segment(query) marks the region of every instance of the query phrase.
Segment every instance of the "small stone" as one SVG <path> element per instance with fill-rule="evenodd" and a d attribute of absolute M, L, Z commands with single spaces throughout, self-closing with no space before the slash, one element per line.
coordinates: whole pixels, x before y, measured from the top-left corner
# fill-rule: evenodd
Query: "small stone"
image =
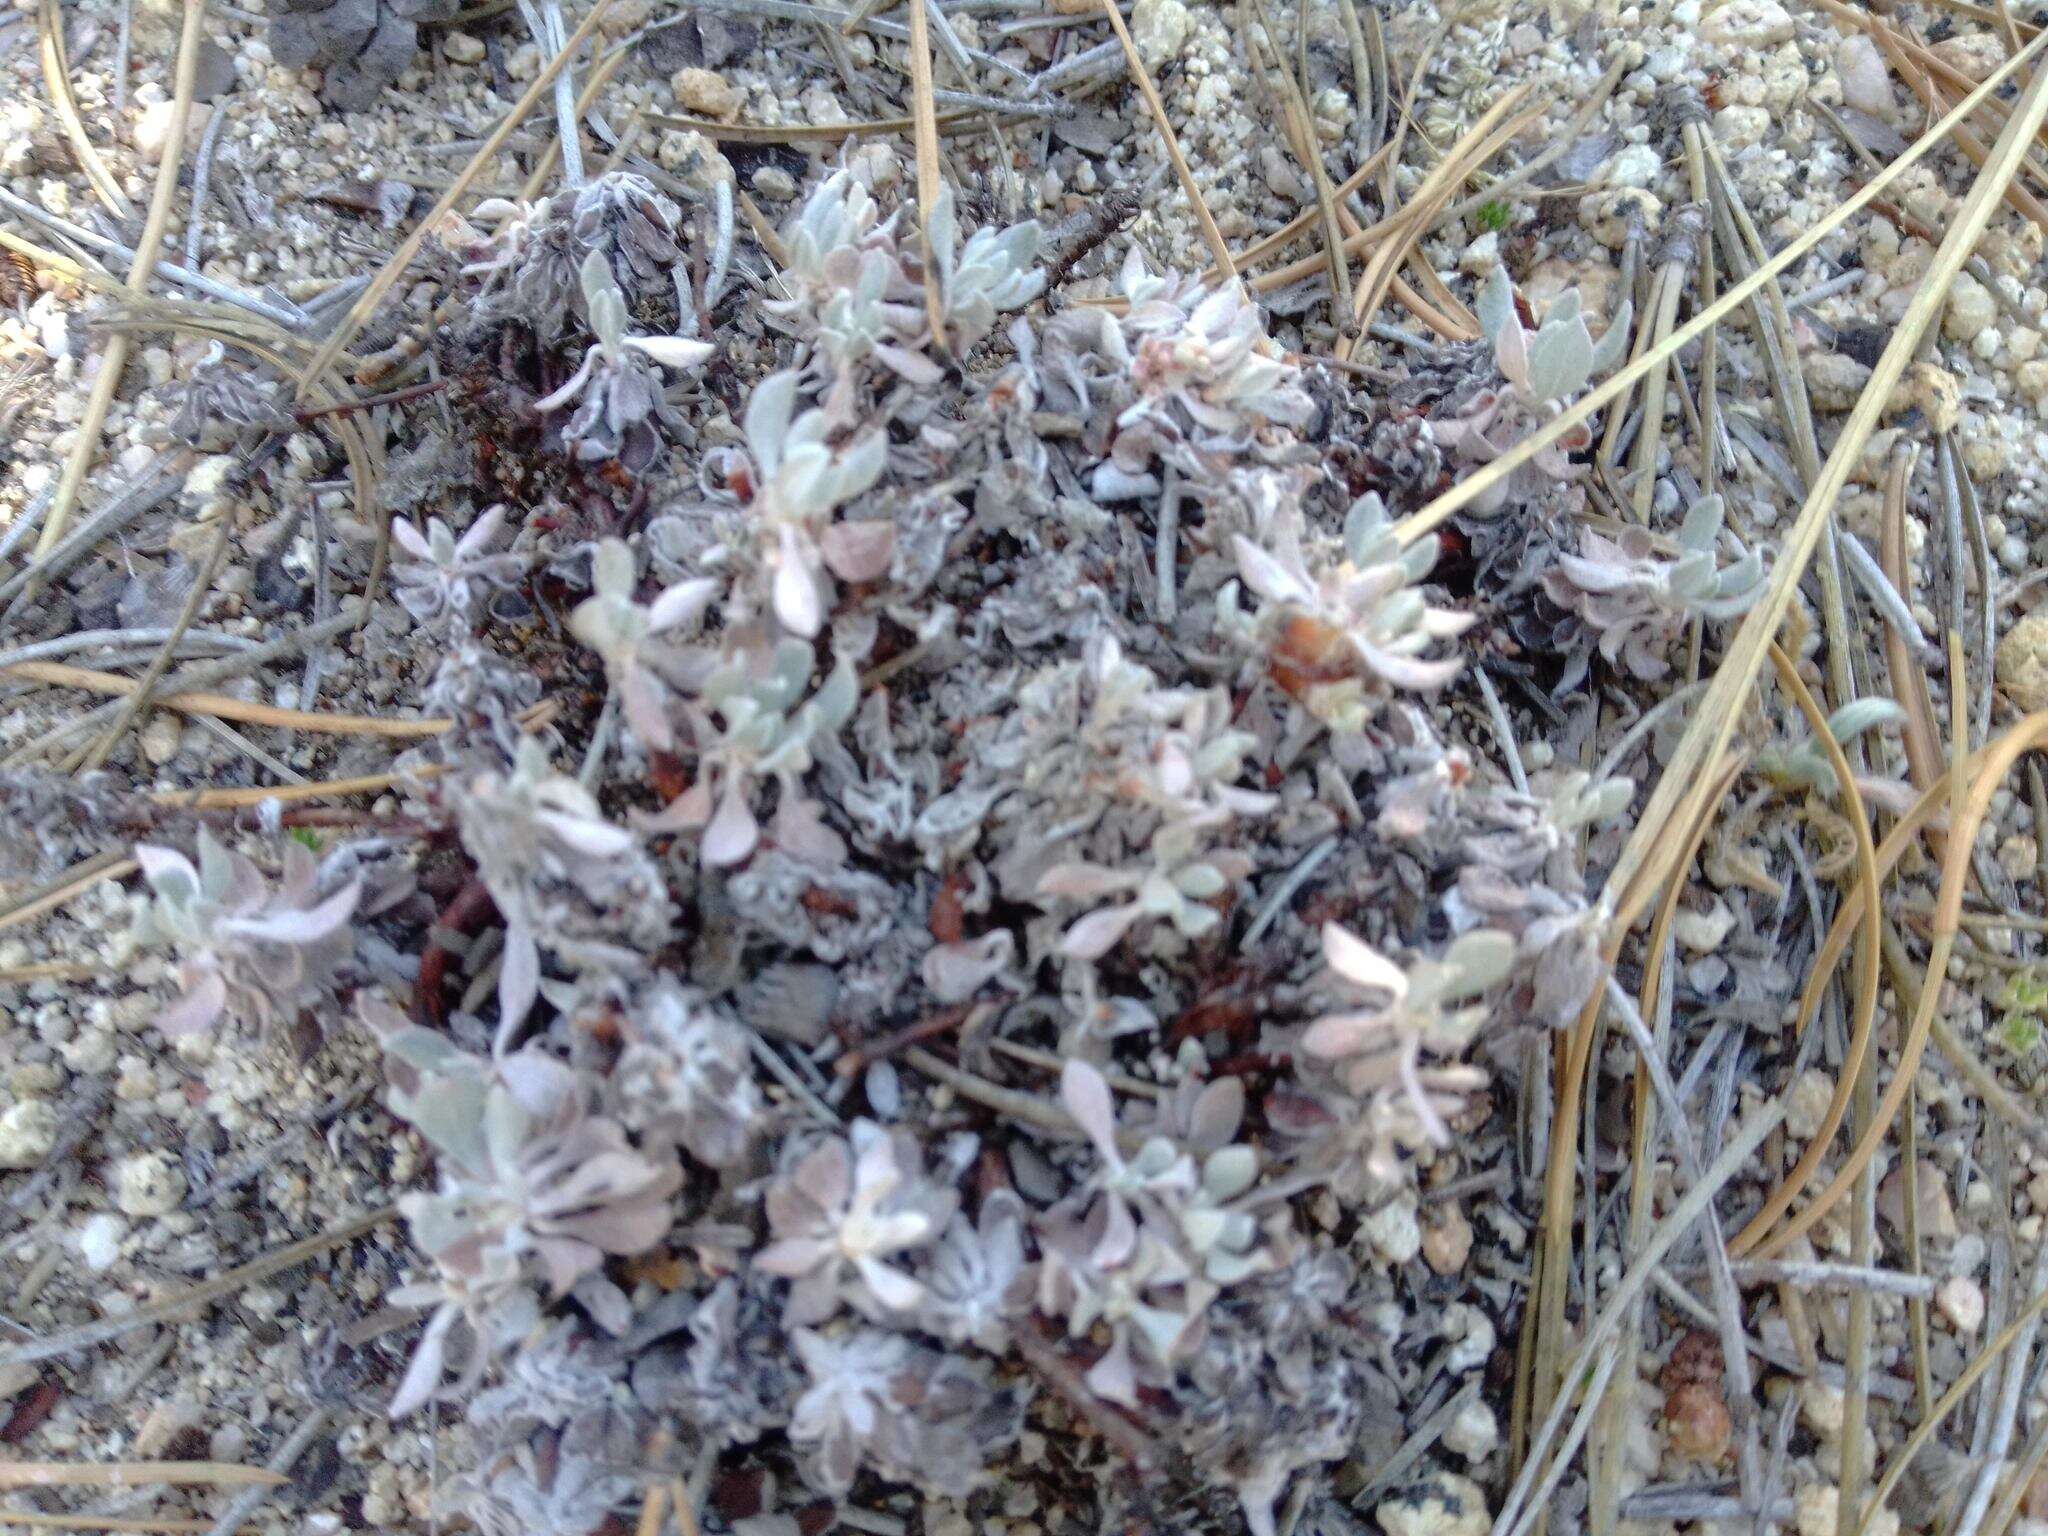
<path fill-rule="evenodd" d="M 1741 104 L 1731 104 L 1721 109 L 1713 118 L 1716 140 L 1725 147 L 1738 150 L 1754 147 L 1762 143 L 1772 128 L 1772 118 L 1764 107 Z"/>
<path fill-rule="evenodd" d="M 1735 924 L 1735 915 L 1725 902 L 1717 896 L 1712 905 L 1704 912 L 1682 907 L 1673 920 L 1673 931 L 1680 944 L 1693 953 L 1708 954 L 1718 950 Z"/>
<path fill-rule="evenodd" d="M 1931 51 L 1936 57 L 1974 82 L 1981 82 L 2005 63 L 2008 55 L 2004 41 L 1992 32 L 1981 30 L 1959 33 L 1932 45 Z"/>
<path fill-rule="evenodd" d="M 1646 144 L 1631 144 L 1616 153 L 1606 164 L 1603 171 L 1595 177 L 1609 185 L 1642 189 L 1648 187 L 1657 179 L 1662 167 L 1662 158 L 1657 150 Z"/>
<path fill-rule="evenodd" d="M 1604 188 L 1582 198 L 1578 206 L 1580 224 L 1596 241 L 1618 251 L 1626 244 L 1632 227 L 1639 227 L 1645 235 L 1654 236 L 1661 222 L 1662 202 L 1641 188 Z"/>
<path fill-rule="evenodd" d="M 474 65 L 483 61 L 486 55 L 486 46 L 482 40 L 471 34 L 457 30 L 448 32 L 442 39 L 443 52 L 450 61 L 463 65 Z"/>
<path fill-rule="evenodd" d="M 1835 1536 L 1838 1527 L 1839 1489 L 1831 1484 L 1809 1484 L 1799 1490 L 1795 1499 L 1795 1526 L 1800 1536 Z M 1895 1512 L 1880 1505 L 1866 1509 L 1863 1536 L 1897 1536 L 1900 1522 Z"/>
<path fill-rule="evenodd" d="M 2019 389 L 2034 405 L 2039 413 L 2048 403 L 2048 359 L 2039 359 L 2023 362 L 2014 372 L 2015 382 Z"/>
<path fill-rule="evenodd" d="M 1965 1277 L 1954 1277 L 1943 1282 L 1936 1290 L 1934 1299 L 1937 1309 L 1958 1333 L 1973 1334 L 1982 1326 L 1986 1311 L 1986 1301 L 1982 1288 L 1974 1281 Z"/>
<path fill-rule="evenodd" d="M 1460 1206 L 1453 1203 L 1441 1218 L 1424 1226 L 1421 1239 L 1421 1253 L 1434 1273 L 1447 1276 L 1462 1271 L 1470 1254 L 1473 1241 L 1473 1231 Z"/>
<path fill-rule="evenodd" d="M 138 117 L 134 131 L 134 143 L 145 162 L 156 163 L 160 161 L 170 130 L 175 104 L 169 100 L 145 106 Z M 186 131 L 186 153 L 192 151 L 198 143 L 213 109 L 208 105 L 196 103 L 189 108 Z"/>
<path fill-rule="evenodd" d="M 1721 1390 L 1704 1381 L 1688 1381 L 1679 1384 L 1666 1395 L 1664 1413 L 1667 1443 L 1675 1454 L 1688 1460 L 1710 1464 L 1719 1462 L 1726 1454 L 1732 1429 L 1732 1420 Z"/>
<path fill-rule="evenodd" d="M 1808 1141 L 1818 1134 L 1833 1098 L 1833 1083 L 1827 1074 L 1817 1069 L 1809 1069 L 1798 1076 L 1791 1085 L 1786 1097 L 1785 1127 L 1788 1134 L 1802 1141 Z"/>
<path fill-rule="evenodd" d="M 80 1227 L 77 1240 L 80 1253 L 89 1268 L 95 1272 L 105 1272 L 118 1260 L 127 1225 L 122 1218 L 111 1213 L 101 1213 L 88 1218 Z"/>
<path fill-rule="evenodd" d="M 1835 1446 L 1840 1440 L 1844 1422 L 1844 1394 L 1842 1389 L 1809 1378 L 1800 1384 L 1800 1413 L 1809 1429 L 1824 1443 Z"/>
<path fill-rule="evenodd" d="M 678 70 L 669 81 L 677 103 L 692 113 L 718 121 L 727 121 L 737 116 L 744 99 L 740 91 L 715 70 L 694 67 Z"/>
<path fill-rule="evenodd" d="M 1485 1365 L 1493 1354 L 1497 1343 L 1497 1333 L 1490 1318 L 1477 1307 L 1462 1303 L 1455 1303 L 1445 1308 L 1439 1321 L 1439 1333 L 1452 1344 L 1442 1357 L 1443 1367 L 1450 1375 L 1459 1375 Z"/>
<path fill-rule="evenodd" d="M 1896 115 L 1897 105 L 1890 72 L 1882 53 L 1871 37 L 1859 32 L 1841 39 L 1837 46 L 1835 61 L 1845 106 L 1888 122 Z"/>
<path fill-rule="evenodd" d="M 1500 260 L 1500 244 L 1498 231 L 1487 230 L 1468 244 L 1459 259 L 1459 269 L 1471 277 L 1486 277 Z"/>
<path fill-rule="evenodd" d="M 1946 1181 L 1934 1164 L 1923 1159 L 1917 1165 L 1916 1182 L 1919 1210 L 1918 1230 L 1923 1242 L 1930 1239 L 1945 1241 L 1953 1239 L 1959 1231 Z M 1879 1186 L 1877 1211 L 1896 1231 L 1903 1232 L 1905 1208 L 1903 1167 L 1892 1169 Z"/>
<path fill-rule="evenodd" d="M 754 171 L 751 179 L 754 190 L 763 197 L 773 201 L 787 201 L 795 196 L 798 186 L 789 173 L 772 164 L 764 164 Z"/>
<path fill-rule="evenodd" d="M 1980 484 L 1996 478 L 2005 472 L 2009 459 L 2009 449 L 2003 438 L 1987 430 L 1964 433 L 1959 437 L 1959 447 L 1966 467 L 1972 477 Z"/>
<path fill-rule="evenodd" d="M 1764 49 L 1792 40 L 1796 30 L 1793 18 L 1777 0 L 1728 0 L 1702 18 L 1697 33 L 1703 41 L 1745 51 Z"/>
<path fill-rule="evenodd" d="M 1911 364 L 1887 404 L 1886 416 L 1896 416 L 1913 409 L 1918 409 L 1936 434 L 1951 432 L 1958 423 L 1961 407 L 1961 381 L 1956 375 L 1929 362 L 1922 361 Z"/>
<path fill-rule="evenodd" d="M 162 1457 L 170 1443 L 186 1430 L 198 1427 L 204 1420 L 198 1404 L 189 1395 L 177 1393 L 157 1403 L 145 1420 L 130 1449 L 131 1454 L 140 1459 L 156 1459 Z"/>
<path fill-rule="evenodd" d="M 178 719 L 166 711 L 156 711 L 140 734 L 140 744 L 145 757 L 154 765 L 161 766 L 170 762 L 177 756 L 183 732 Z"/>
<path fill-rule="evenodd" d="M 148 1152 L 126 1158 L 116 1169 L 114 1191 L 116 1205 L 126 1215 L 139 1217 L 164 1216 L 175 1210 L 186 1195 L 186 1179 L 176 1160 L 164 1152 Z"/>
<path fill-rule="evenodd" d="M 1842 352 L 1808 353 L 1802 360 L 1802 368 L 1813 405 L 1827 411 L 1847 411 L 1853 408 L 1872 372 L 1870 367 Z"/>
<path fill-rule="evenodd" d="M 1995 678 L 2000 689 L 2017 708 L 2029 714 L 2048 708 L 2048 610 L 2027 615 L 2009 628 L 1999 641 L 1995 654 Z"/>
<path fill-rule="evenodd" d="M 1192 26 L 1187 6 L 1180 0 L 1135 0 L 1129 26 L 1133 41 L 1148 68 L 1156 71 L 1179 59 Z"/>
<path fill-rule="evenodd" d="M 209 38 L 202 37 L 199 43 L 195 69 L 194 98 L 195 102 L 208 103 L 233 90 L 237 82 L 233 56 Z"/>
<path fill-rule="evenodd" d="M 1393 1265 L 1405 1265 L 1416 1257 L 1421 1248 L 1422 1238 L 1413 1195 L 1404 1193 L 1365 1216 L 1360 1223 L 1360 1231 L 1377 1255 Z"/>
<path fill-rule="evenodd" d="M 1951 287 L 1948 306 L 1943 318 L 1943 334 L 1953 341 L 1968 342 L 1996 323 L 1998 313 L 1997 305 L 1989 292 L 1978 280 L 1966 273 L 1958 273 Z"/>
<path fill-rule="evenodd" d="M 1471 1480 L 1453 1473 L 1438 1471 L 1377 1505 L 1374 1517 L 1386 1536 L 1487 1536 L 1492 1519 L 1482 1489 Z"/>
<path fill-rule="evenodd" d="M 0 1116 L 0 1168 L 27 1169 L 39 1166 L 55 1146 L 60 1126 L 60 1117 L 55 1107 L 46 1100 L 30 1099 L 16 1103 Z"/>
<path fill-rule="evenodd" d="M 1498 1419 L 1491 1407 L 1481 1399 L 1474 1396 L 1461 1407 L 1445 1430 L 1443 1440 L 1444 1446 L 1470 1463 L 1480 1463 L 1499 1446 Z"/>

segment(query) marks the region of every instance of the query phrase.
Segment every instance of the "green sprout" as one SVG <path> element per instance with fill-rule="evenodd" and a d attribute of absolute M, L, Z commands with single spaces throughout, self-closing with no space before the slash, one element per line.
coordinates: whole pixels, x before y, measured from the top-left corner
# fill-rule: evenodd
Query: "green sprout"
<path fill-rule="evenodd" d="M 1474 212 L 1474 221 L 1481 232 L 1498 232 L 1506 229 L 1512 217 L 1511 207 L 1505 200 L 1491 199 L 1480 205 Z"/>
<path fill-rule="evenodd" d="M 2001 1000 L 2004 1009 L 1999 1026 L 1999 1037 L 2015 1056 L 2029 1056 L 2040 1045 L 2043 1035 L 2043 1015 L 2048 1012 L 2048 980 L 2040 971 L 2031 969 L 2013 975 L 2008 982 Z"/>
<path fill-rule="evenodd" d="M 288 835 L 314 853 L 319 852 L 322 846 L 321 836 L 315 829 L 308 827 L 291 828 Z"/>

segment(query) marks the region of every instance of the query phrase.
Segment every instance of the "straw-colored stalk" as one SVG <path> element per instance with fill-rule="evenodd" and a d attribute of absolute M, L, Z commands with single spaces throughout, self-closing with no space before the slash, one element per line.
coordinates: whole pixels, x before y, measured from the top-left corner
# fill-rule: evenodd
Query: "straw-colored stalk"
<path fill-rule="evenodd" d="M 139 298 L 146 292 L 164 236 L 177 183 L 193 96 L 204 12 L 203 0 L 186 0 L 176 64 L 172 109 L 152 197 L 127 280 L 127 291 Z M 73 444 L 35 548 L 38 557 L 56 545 L 68 525 L 85 476 L 97 454 L 104 425 L 123 373 L 130 348 L 129 337 L 117 333 L 108 341 Z M 53 11 L 55 0 L 44 0 Z"/>

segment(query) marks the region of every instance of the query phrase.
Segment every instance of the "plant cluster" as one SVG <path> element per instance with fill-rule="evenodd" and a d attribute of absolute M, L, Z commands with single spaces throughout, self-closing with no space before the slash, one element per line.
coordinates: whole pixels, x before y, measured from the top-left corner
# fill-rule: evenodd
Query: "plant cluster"
<path fill-rule="evenodd" d="M 448 733 L 411 756 L 404 808 L 459 865 L 433 926 L 364 898 L 369 876 L 288 842 L 278 885 L 202 836 L 199 861 L 146 844 L 144 938 L 177 956 L 184 993 L 167 1032 L 334 999 L 359 977 L 358 1011 L 382 1041 L 391 1109 L 432 1157 L 401 1205 L 419 1264 L 390 1299 L 426 1313 L 391 1411 L 461 1403 L 470 1440 L 448 1506 L 483 1530 L 587 1534 L 628 1511 L 648 1476 L 745 1457 L 763 1471 L 763 1519 L 786 1519 L 785 1482 L 845 1500 L 869 1478 L 967 1500 L 987 1489 L 1055 1398 L 1221 1480 L 1264 1536 L 1297 1473 L 1343 1456 L 1417 1378 L 1387 1345 L 1402 1268 L 1304 1200 L 1412 1202 L 1415 1177 L 1485 1115 L 1501 1042 L 1566 1022 L 1593 986 L 1599 873 L 1633 784 L 1547 768 L 1517 784 L 1446 723 L 1471 673 L 1482 605 L 1437 581 L 1438 541 L 1413 538 L 1323 450 L 1333 383 L 1283 348 L 1246 287 L 1154 275 L 1135 249 L 1079 303 L 1045 316 L 1037 226 L 965 228 L 950 190 L 918 230 L 848 168 L 809 193 L 740 324 L 705 328 L 680 208 L 632 173 L 611 172 L 536 204 L 480 209 L 493 234 L 463 242 L 475 353 L 505 362 L 490 399 L 533 433 L 535 504 L 395 519 L 393 583 Z M 1588 540 L 1543 581 L 1626 680 L 1652 677 L 1691 623 L 1741 612 L 1761 579 L 1753 556 L 1724 563 L 1718 505 L 1700 504 L 1677 543 Z M 1480 298 L 1499 378 L 1430 431 L 1383 420 L 1374 453 L 1418 484 L 1495 454 L 1613 361 L 1568 301 L 1530 333 L 1499 276 Z M 544 662 L 505 634 L 494 605 L 516 594 L 549 619 Z M 1812 777 L 1796 752 L 1767 771 Z"/>

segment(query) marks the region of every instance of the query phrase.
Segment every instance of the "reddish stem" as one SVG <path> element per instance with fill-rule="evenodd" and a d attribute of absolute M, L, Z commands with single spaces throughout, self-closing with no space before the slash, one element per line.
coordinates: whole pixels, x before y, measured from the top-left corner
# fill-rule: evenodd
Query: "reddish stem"
<path fill-rule="evenodd" d="M 445 1022 L 445 1008 L 442 993 L 451 952 L 436 940 L 431 940 L 421 956 L 416 985 L 414 1010 L 415 1018 L 422 1024 L 438 1026 Z M 446 906 L 429 931 L 466 935 L 496 913 L 495 904 L 480 876 L 473 876 Z"/>

